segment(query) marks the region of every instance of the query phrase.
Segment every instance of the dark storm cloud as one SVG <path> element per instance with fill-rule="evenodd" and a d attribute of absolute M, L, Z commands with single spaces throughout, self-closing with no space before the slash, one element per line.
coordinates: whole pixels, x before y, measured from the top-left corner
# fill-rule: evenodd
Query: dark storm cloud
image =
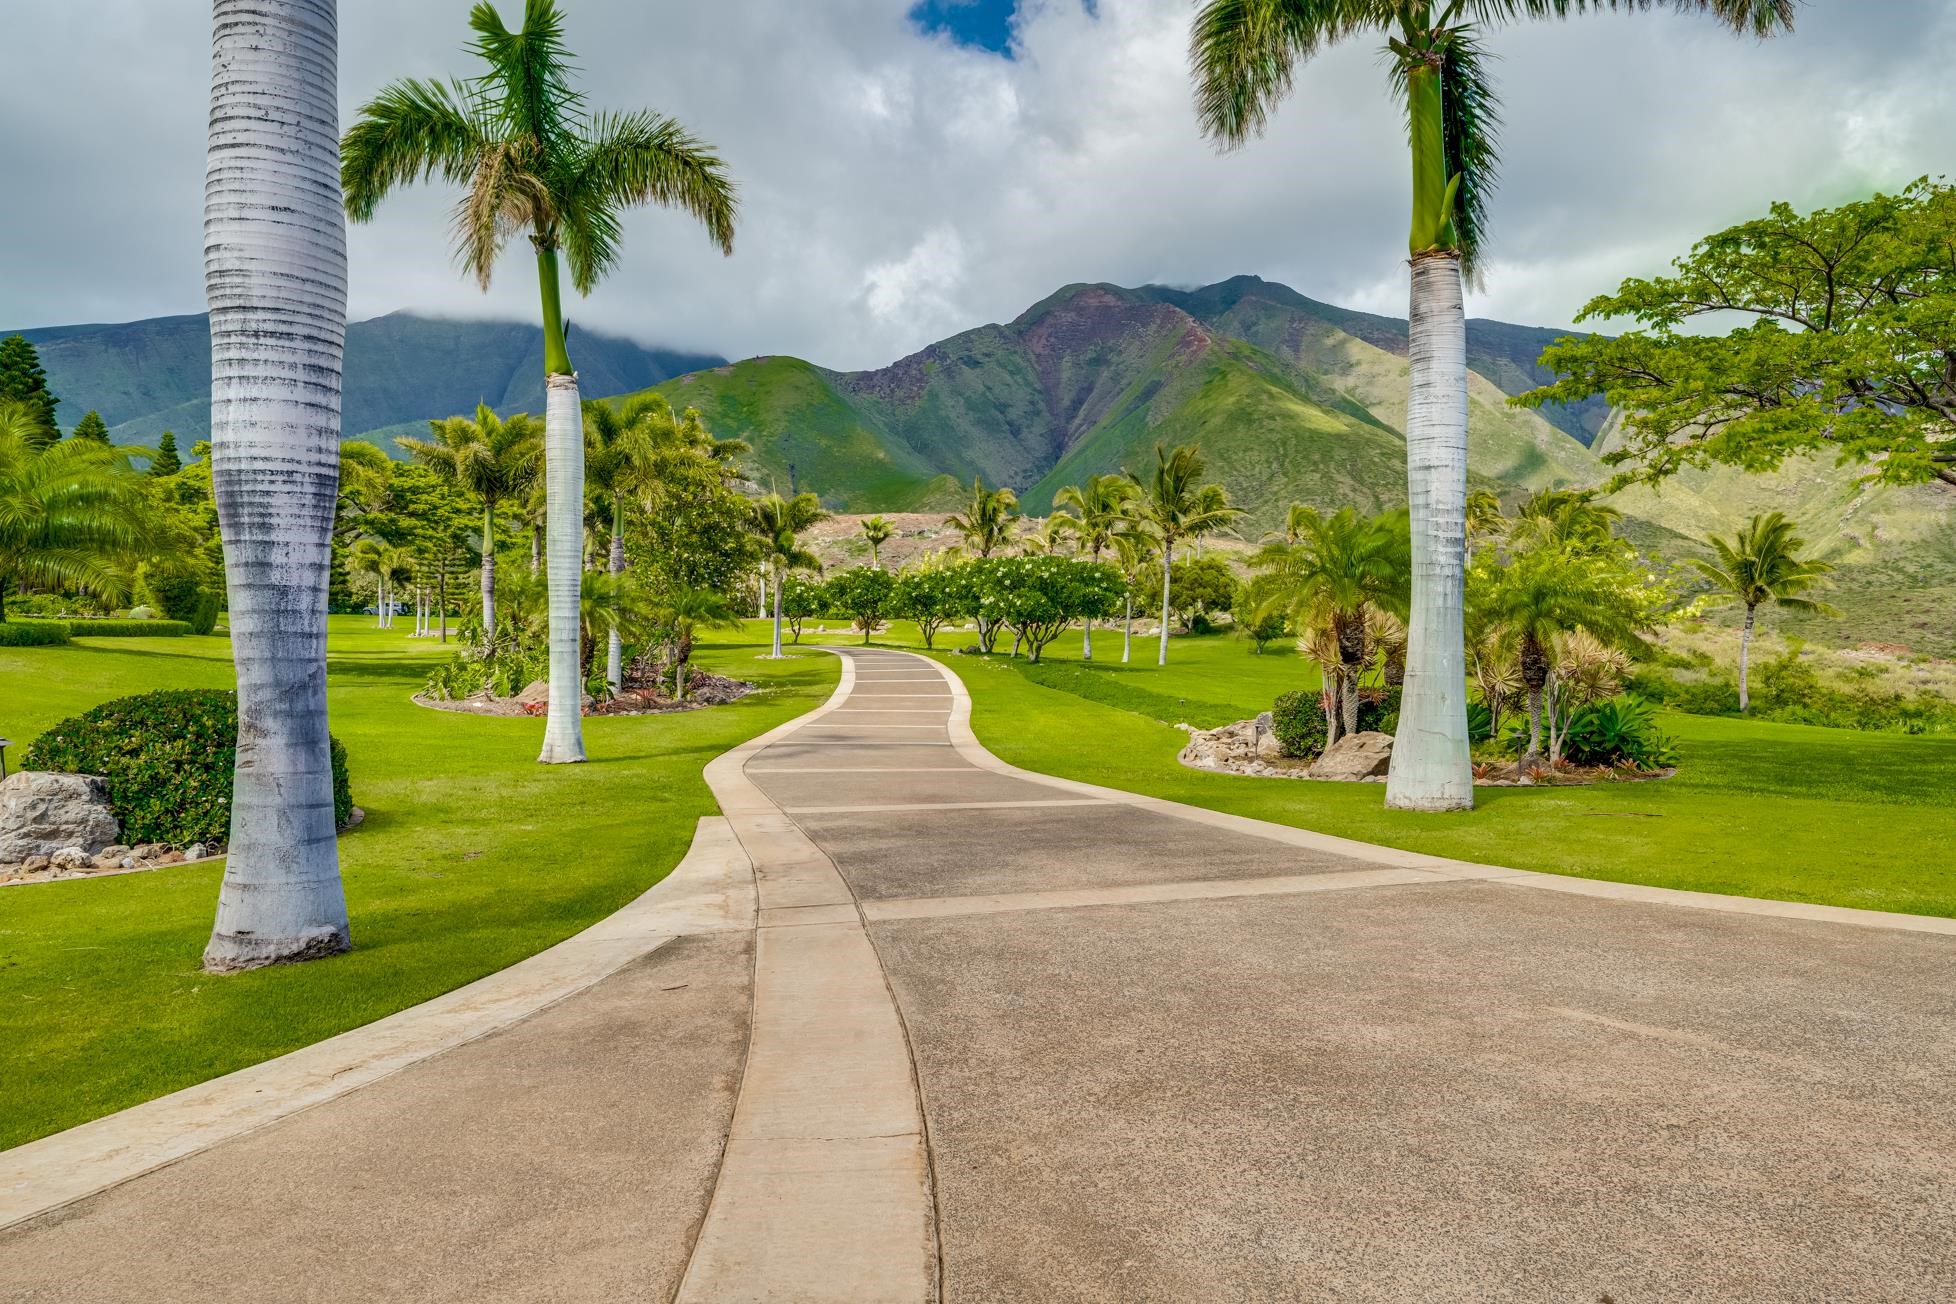
<path fill-rule="evenodd" d="M 792 351 L 838 367 L 880 363 L 962 327 L 1008 317 L 1069 280 L 1198 283 L 1247 270 L 1353 306 L 1398 312 L 1403 298 L 1405 152 L 1374 47 L 1340 48 L 1309 68 L 1266 139 L 1219 158 L 1194 131 L 1184 65 L 1188 0 L 1037 0 L 1021 6 L 1014 60 L 919 32 L 908 0 L 725 0 L 717 5 L 569 0 L 570 32 L 594 103 L 671 111 L 723 150 L 743 184 L 744 216 L 734 258 L 721 259 L 687 220 L 658 212 L 631 217 L 623 267 L 575 314 L 588 325 L 731 355 Z M 1625 274 L 1654 270 L 1700 235 L 1782 198 L 1810 205 L 1956 168 L 1945 70 L 1956 61 L 1956 0 L 1813 0 L 1795 37 L 1763 46 L 1672 15 L 1598 17 L 1492 33 L 1508 123 L 1486 291 L 1470 305 L 1474 313 L 1557 325 Z M 202 155 L 208 62 L 208 9 L 192 0 L 78 0 L 7 8 L 7 75 L 0 79 L 0 324 L 26 325 L 199 311 Z M 512 256 L 488 297 L 455 273 L 446 245 L 446 193 L 405 194 L 352 236 L 354 314 L 405 308 L 530 317 L 535 292 L 527 260 Z M 466 0 L 342 0 L 342 99 L 347 113 L 392 77 L 463 74 Z"/>

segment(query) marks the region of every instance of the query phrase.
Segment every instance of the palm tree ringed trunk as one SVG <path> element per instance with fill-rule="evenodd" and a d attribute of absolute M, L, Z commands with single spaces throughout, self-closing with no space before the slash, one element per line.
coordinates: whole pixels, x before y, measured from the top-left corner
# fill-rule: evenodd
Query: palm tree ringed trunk
<path fill-rule="evenodd" d="M 1749 711 L 1749 647 L 1754 628 L 1756 616 L 1756 604 L 1748 603 L 1741 638 L 1738 680 L 1739 706 L 1742 714 Z"/>
<path fill-rule="evenodd" d="M 212 341 L 212 474 L 226 568 L 240 719 L 227 860 L 204 968 L 224 973 L 336 954 L 350 948 L 350 929 L 338 865 L 326 698 L 326 611 L 338 473 L 346 277 L 345 229 L 338 179 L 337 22 L 335 0 L 214 0 L 212 81 L 205 205 L 205 269 Z"/>
<path fill-rule="evenodd" d="M 545 451 L 546 483 L 546 564 L 549 642 L 548 714 L 540 764 L 578 763 L 586 759 L 581 723 L 583 697 L 580 611 L 584 500 L 584 448 L 578 382 L 568 359 L 560 313 L 557 256 L 554 238 L 536 241 L 544 315 L 546 390 Z"/>
<path fill-rule="evenodd" d="M 772 659 L 779 659 L 783 656 L 781 638 L 782 610 L 782 593 L 784 586 L 784 568 L 778 561 L 775 567 L 772 614 Z"/>
<path fill-rule="evenodd" d="M 1133 614 L 1133 604 L 1132 581 L 1130 580 L 1129 588 L 1125 598 L 1123 636 L 1122 663 L 1127 665 L 1130 661 Z"/>
<path fill-rule="evenodd" d="M 1170 593 L 1172 577 L 1172 557 L 1173 539 L 1164 539 L 1162 571 L 1163 591 L 1159 637 L 1158 666 L 1165 666 L 1167 662 L 1170 610 Z"/>
<path fill-rule="evenodd" d="M 608 558 L 608 571 L 614 577 L 622 575 L 625 569 L 624 534 L 624 509 L 621 497 L 614 502 L 613 523 Z M 613 696 L 622 689 L 622 638 L 618 628 L 615 624 L 609 631 L 607 643 L 606 682 Z"/>
<path fill-rule="evenodd" d="M 492 500 L 485 503 L 481 571 L 481 592 L 484 640 L 485 647 L 493 646 L 496 620 L 495 595 L 496 576 L 495 537 L 495 504 Z"/>

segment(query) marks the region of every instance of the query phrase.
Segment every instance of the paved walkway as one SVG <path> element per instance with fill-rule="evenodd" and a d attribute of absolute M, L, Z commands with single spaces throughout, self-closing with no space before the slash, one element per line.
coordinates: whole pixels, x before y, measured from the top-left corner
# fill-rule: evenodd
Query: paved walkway
<path fill-rule="evenodd" d="M 824 712 L 717 760 L 708 775 L 751 866 L 751 903 L 710 932 L 687 932 L 530 1018 L 0 1234 L 0 1299 L 45 1300 L 543 1299 L 1093 1301 L 1944 1301 L 1956 1297 L 1956 939 L 1947 921 L 1895 920 L 1549 879 L 1354 844 L 1015 773 L 975 747 L 962 694 L 932 663 L 900 653 L 847 650 L 843 690 Z"/>

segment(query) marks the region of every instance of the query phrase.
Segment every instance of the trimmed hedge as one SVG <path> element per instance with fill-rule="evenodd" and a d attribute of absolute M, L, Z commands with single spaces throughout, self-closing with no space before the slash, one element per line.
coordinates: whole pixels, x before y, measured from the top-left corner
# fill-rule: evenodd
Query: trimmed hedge
<path fill-rule="evenodd" d="M 194 576 L 184 575 L 153 576 L 147 581 L 150 592 L 160 606 L 165 617 L 187 623 L 190 634 L 207 635 L 212 632 L 223 601 L 223 593 L 203 586 Z"/>
<path fill-rule="evenodd" d="M 23 757 L 23 768 L 98 775 L 104 779 L 114 814 L 122 825 L 121 841 L 131 844 L 154 842 L 183 845 L 228 841 L 237 731 L 236 693 L 228 690 L 165 690 L 110 701 L 52 727 L 35 740 Z M 330 742 L 335 825 L 343 827 L 352 816 L 352 800 L 344 746 L 334 737 Z"/>
<path fill-rule="evenodd" d="M 178 637 L 191 632 L 191 624 L 180 620 L 93 618 L 82 618 L 65 621 L 68 632 L 73 637 Z"/>
<path fill-rule="evenodd" d="M 71 640 L 66 622 L 42 620 L 9 620 L 0 622 L 0 647 L 43 646 L 65 644 Z"/>

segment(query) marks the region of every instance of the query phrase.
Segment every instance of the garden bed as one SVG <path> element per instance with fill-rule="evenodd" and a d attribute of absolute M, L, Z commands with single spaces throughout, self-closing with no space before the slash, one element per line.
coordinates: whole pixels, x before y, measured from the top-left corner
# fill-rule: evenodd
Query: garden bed
<path fill-rule="evenodd" d="M 1190 734 L 1190 741 L 1177 756 L 1182 766 L 1202 772 L 1331 783 L 1386 781 L 1382 766 L 1378 773 L 1362 775 L 1331 775 L 1312 773 L 1319 757 L 1299 758 L 1285 756 L 1278 750 L 1267 720 L 1244 720 L 1212 730 L 1200 730 L 1188 725 L 1179 726 Z M 1579 766 L 1565 761 L 1523 778 L 1517 762 L 1475 763 L 1474 782 L 1476 787 L 1567 787 L 1613 782 L 1639 782 L 1670 778 L 1677 772 L 1674 768 L 1648 770 L 1628 765 Z M 1383 735 L 1363 734 L 1355 737 L 1377 738 Z M 1389 741 L 1381 754 L 1389 756 Z"/>
<path fill-rule="evenodd" d="M 686 699 L 676 701 L 660 687 L 629 688 L 612 698 L 601 702 L 585 695 L 583 710 L 584 716 L 633 716 L 678 713 L 731 703 L 756 691 L 755 684 L 695 669 L 689 679 Z M 499 697 L 487 691 L 456 699 L 438 699 L 424 692 L 412 696 L 415 704 L 431 709 L 486 716 L 542 718 L 548 711 L 547 682 L 538 680 L 514 696 Z"/>

